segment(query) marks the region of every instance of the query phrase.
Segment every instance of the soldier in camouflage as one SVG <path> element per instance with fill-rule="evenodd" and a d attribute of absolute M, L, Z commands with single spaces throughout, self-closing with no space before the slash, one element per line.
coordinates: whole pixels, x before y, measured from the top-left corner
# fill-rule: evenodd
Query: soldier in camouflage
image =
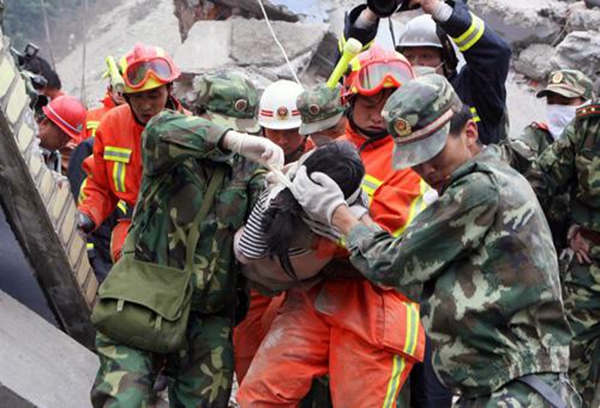
<path fill-rule="evenodd" d="M 546 148 L 556 140 L 560 139 L 566 126 L 575 116 L 576 109 L 593 98 L 592 80 L 580 71 L 571 69 L 563 69 L 550 73 L 546 87 L 538 92 L 538 98 L 547 98 L 547 123 L 534 122 L 525 128 L 522 134 L 517 137 L 511 137 L 501 143 L 500 148 L 504 149 L 509 161 L 514 168 L 524 175 L 529 171 L 533 163 Z M 546 215 L 552 232 L 554 243 L 560 254 L 567 246 L 566 238 L 569 225 L 568 220 L 564 215 L 569 212 L 569 199 L 567 193 L 554 198 L 552 203 L 546 210 Z"/>
<path fill-rule="evenodd" d="M 227 407 L 233 378 L 233 356 L 231 337 L 235 307 L 235 287 L 237 268 L 232 248 L 234 233 L 242 226 L 249 211 L 254 205 L 264 184 L 264 169 L 251 161 L 277 168 L 283 166 L 284 154 L 280 148 L 265 138 L 243 134 L 201 118 L 165 110 L 149 122 L 143 136 L 143 178 L 129 239 L 133 240 L 136 259 L 183 269 L 185 264 L 187 238 L 189 227 L 202 202 L 210 178 L 217 166 L 225 166 L 227 173 L 208 215 L 200 225 L 200 240 L 195 252 L 195 270 L 192 280 L 194 288 L 185 349 L 168 355 L 159 355 L 122 344 L 101 333 L 97 334 L 97 350 L 101 364 L 92 392 L 93 407 L 127 407 L 136 408 L 148 406 L 154 379 L 162 367 L 169 380 L 169 401 L 171 407 Z M 222 95 L 234 95 L 233 107 L 243 97 L 236 81 L 232 79 L 233 92 L 228 92 L 223 82 Z"/>
<path fill-rule="evenodd" d="M 578 389 L 582 392 L 585 407 L 600 407 L 600 188 L 600 174 L 596 174 L 600 161 L 600 101 L 595 101 L 578 109 L 575 118 L 566 128 L 561 139 L 548 147 L 541 155 L 528 176 L 543 207 L 548 207 L 554 196 L 567 192 L 570 198 L 570 212 L 562 215 L 571 223 L 568 234 L 569 245 L 575 256 L 571 260 L 562 278 L 563 291 L 568 318 L 575 335 L 571 345 L 570 375 Z"/>
<path fill-rule="evenodd" d="M 297 100 L 297 105 L 301 115 L 302 123 L 299 130 L 299 134 L 310 136 L 317 146 L 326 143 L 344 134 L 347 121 L 345 117 L 346 107 L 341 101 L 341 85 L 339 84 L 333 89 L 329 88 L 326 84 L 319 84 L 301 93 Z"/>
<path fill-rule="evenodd" d="M 477 127 L 468 109 L 459 99 L 446 79 L 438 75 L 430 75 L 407 82 L 390 97 L 383 110 L 388 129 L 395 139 L 394 164 L 397 168 L 411 167 L 440 193 L 440 198 L 417 216 L 401 237 L 395 238 L 382 228 L 358 221 L 339 199 L 339 191 L 326 176 L 312 173 L 310 179 L 301 169 L 292 183 L 294 194 L 310 216 L 333 225 L 345 234 L 353 265 L 374 283 L 420 294 L 424 327 L 434 344 L 433 364 L 441 381 L 461 394 L 460 407 L 579 407 L 579 397 L 570 383 L 567 374 L 571 335 L 563 308 L 556 256 L 547 222 L 530 186 L 516 171 L 498 160 L 494 149 L 485 149 L 475 157 L 472 152 L 478 137 Z"/>

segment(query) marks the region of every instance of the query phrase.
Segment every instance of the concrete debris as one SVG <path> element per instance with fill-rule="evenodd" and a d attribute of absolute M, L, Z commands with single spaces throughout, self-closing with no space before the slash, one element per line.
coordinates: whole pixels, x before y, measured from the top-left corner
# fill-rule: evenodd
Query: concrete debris
<path fill-rule="evenodd" d="M 571 5 L 569 10 L 568 23 L 568 29 L 571 31 L 583 31 L 596 30 L 600 25 L 600 8 L 595 8 L 591 9 L 587 8 L 583 2 L 578 2 Z"/>
<path fill-rule="evenodd" d="M 600 71 L 600 31 L 576 31 L 569 33 L 563 41 L 556 47 L 556 54 L 550 61 L 554 67 L 569 68 L 578 69 L 595 79 L 597 71 Z"/>
<path fill-rule="evenodd" d="M 540 81 L 546 80 L 547 76 L 554 68 L 550 62 L 551 57 L 555 55 L 555 48 L 547 44 L 532 44 L 522 51 L 514 62 L 514 69 L 530 78 Z"/>

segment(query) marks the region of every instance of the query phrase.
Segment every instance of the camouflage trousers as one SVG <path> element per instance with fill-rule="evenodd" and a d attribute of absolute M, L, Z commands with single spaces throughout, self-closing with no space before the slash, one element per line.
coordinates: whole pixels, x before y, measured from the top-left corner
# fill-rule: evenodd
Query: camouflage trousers
<path fill-rule="evenodd" d="M 230 318 L 216 315 L 202 315 L 191 312 L 187 335 L 187 347 L 177 353 L 162 355 L 144 351 L 119 344 L 101 333 L 97 334 L 96 343 L 100 366 L 91 394 L 92 404 L 95 408 L 139 408 L 152 406 L 152 390 L 156 377 L 161 370 L 168 377 L 170 407 L 213 407 L 218 408 L 227 407 L 230 396 L 234 369 Z"/>
<path fill-rule="evenodd" d="M 457 408 L 555 408 L 544 397 L 522 382 L 516 380 L 507 384 L 492 394 L 488 396 L 470 399 L 461 398 L 455 406 Z M 567 408 L 581 408 L 581 398 L 566 374 L 548 373 L 538 375 L 539 379 L 552 387 L 561 398 L 562 401 L 567 403 Z"/>
<path fill-rule="evenodd" d="M 592 247 L 592 255 L 595 262 L 591 265 L 583 265 L 578 263 L 576 259 L 572 260 L 563 278 L 563 294 L 566 313 L 574 334 L 570 349 L 570 359 L 569 374 L 576 387 L 582 395 L 585 407 L 600 408 L 600 247 Z"/>

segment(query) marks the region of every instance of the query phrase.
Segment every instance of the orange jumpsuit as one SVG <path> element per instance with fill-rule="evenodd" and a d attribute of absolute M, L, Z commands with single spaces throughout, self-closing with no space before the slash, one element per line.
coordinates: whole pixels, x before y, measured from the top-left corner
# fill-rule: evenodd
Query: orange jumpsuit
<path fill-rule="evenodd" d="M 135 206 L 140 186 L 142 174 L 141 137 L 144 127 L 136 121 L 130 107 L 126 104 L 113 109 L 104 116 L 96 132 L 93 154 L 94 160 L 91 177 L 88 178 L 82 190 L 83 194 L 78 209 L 89 216 L 98 227 L 117 209 L 117 204 L 126 206 L 131 209 Z M 111 256 L 115 262 L 119 257 L 131 221 L 128 217 L 119 220 L 113 231 L 111 239 Z"/>
<path fill-rule="evenodd" d="M 414 363 L 421 361 L 424 353 L 425 337 L 420 321 L 418 304 L 411 301 L 401 293 L 376 286 L 365 280 L 328 280 L 304 293 L 301 289 L 287 290 L 285 301 L 260 347 L 240 388 L 237 398 L 242 408 L 255 407 L 296 407 L 309 390 L 314 378 L 329 374 L 333 404 L 337 407 L 395 407 L 397 395 Z M 366 145 L 361 152 L 367 175 L 362 188 L 369 194 L 371 217 L 379 224 L 396 234 L 401 234 L 413 217 L 424 207 L 423 196 L 428 187 L 412 170 L 392 171 L 393 139 L 389 137 Z M 360 148 L 366 140 L 348 128 L 346 135 L 339 140 L 348 140 Z"/>
<path fill-rule="evenodd" d="M 94 137 L 101 120 L 108 112 L 117 106 L 113 100 L 108 92 L 107 92 L 101 101 L 102 102 L 102 106 L 96 109 L 88 110 L 86 120 L 86 124 L 81 140 L 84 140 L 90 137 Z"/>

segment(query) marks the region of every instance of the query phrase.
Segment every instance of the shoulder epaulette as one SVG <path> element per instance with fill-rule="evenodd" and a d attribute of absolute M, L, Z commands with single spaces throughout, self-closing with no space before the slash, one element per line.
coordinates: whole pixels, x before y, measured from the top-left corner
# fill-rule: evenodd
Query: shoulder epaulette
<path fill-rule="evenodd" d="M 584 118 L 590 116 L 600 115 L 600 104 L 588 104 L 577 109 L 576 112 L 576 117 L 579 118 Z"/>

